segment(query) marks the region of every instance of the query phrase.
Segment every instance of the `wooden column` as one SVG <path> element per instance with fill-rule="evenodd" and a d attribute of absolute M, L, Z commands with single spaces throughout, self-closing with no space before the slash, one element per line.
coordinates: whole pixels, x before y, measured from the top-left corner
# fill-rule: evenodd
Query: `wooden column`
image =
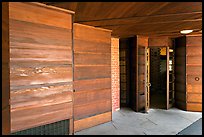
<path fill-rule="evenodd" d="M 9 60 L 10 57 L 9 52 L 9 15 L 9 7 L 8 2 L 2 2 L 2 135 L 6 135 L 10 134 L 10 101 L 9 103 L 10 97 L 10 75 L 9 71 L 10 67 Z"/>

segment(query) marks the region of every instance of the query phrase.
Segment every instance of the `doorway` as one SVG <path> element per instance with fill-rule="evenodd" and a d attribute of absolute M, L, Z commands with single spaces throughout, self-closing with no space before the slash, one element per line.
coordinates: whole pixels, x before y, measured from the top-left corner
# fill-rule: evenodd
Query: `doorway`
<path fill-rule="evenodd" d="M 130 48 L 129 44 L 131 44 L 129 38 L 124 38 L 119 40 L 119 54 L 120 70 L 120 106 L 121 108 L 130 107 Z"/>
<path fill-rule="evenodd" d="M 174 79 L 175 81 L 174 72 L 174 51 L 173 47 L 151 47 L 146 50 L 149 50 L 149 63 L 147 59 L 147 69 L 149 72 L 148 74 L 147 72 L 147 79 L 149 79 L 149 83 L 150 83 L 148 88 L 149 88 L 147 100 L 148 108 L 167 109 L 168 109 L 174 105 Z"/>
<path fill-rule="evenodd" d="M 150 91 L 150 95 L 149 93 L 150 99 L 150 108 L 154 108 L 165 109 L 166 107 L 167 97 L 166 99 L 167 93 L 167 67 L 166 69 L 167 60 L 166 47 L 151 47 L 150 50 L 150 84 L 151 82 Z"/>

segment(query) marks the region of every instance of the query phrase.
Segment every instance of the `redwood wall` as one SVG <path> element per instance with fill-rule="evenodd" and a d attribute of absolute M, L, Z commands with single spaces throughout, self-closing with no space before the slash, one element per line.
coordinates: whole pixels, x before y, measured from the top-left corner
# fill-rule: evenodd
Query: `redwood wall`
<path fill-rule="evenodd" d="M 187 36 L 186 39 L 186 103 L 186 109 L 189 111 L 202 111 L 202 36 Z"/>
<path fill-rule="evenodd" d="M 176 87 L 175 85 L 176 92 L 176 96 L 175 94 L 176 100 L 176 106 L 184 110 L 191 111 L 202 111 L 202 35 L 198 36 L 187 36 L 181 37 L 176 39 L 176 68 L 175 72 L 176 74 Z"/>
<path fill-rule="evenodd" d="M 112 99 L 112 110 L 113 112 L 119 110 L 120 108 L 120 80 L 119 59 L 119 39 L 117 38 L 111 38 L 111 83 Z"/>
<path fill-rule="evenodd" d="M 78 24 L 74 24 L 74 91 L 75 89 L 74 96 L 74 132 L 78 131 L 110 121 L 111 121 L 112 117 L 112 111 L 111 88 L 111 32 L 108 30 L 101 29 L 85 25 Z"/>
<path fill-rule="evenodd" d="M 11 106 L 11 132 L 14 132 L 63 120 L 72 118 L 72 100 L 73 88 L 72 84 L 73 79 L 72 66 L 72 15 L 67 12 L 46 7 L 32 3 L 10 2 L 9 6 L 10 46 L 10 82 L 11 86 L 10 90 Z"/>

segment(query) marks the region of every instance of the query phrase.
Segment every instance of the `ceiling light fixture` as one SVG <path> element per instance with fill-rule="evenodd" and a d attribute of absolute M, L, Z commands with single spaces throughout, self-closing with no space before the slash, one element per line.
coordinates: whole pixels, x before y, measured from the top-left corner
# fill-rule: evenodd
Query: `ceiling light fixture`
<path fill-rule="evenodd" d="M 183 30 L 179 32 L 182 34 L 188 34 L 194 31 L 192 30 Z"/>

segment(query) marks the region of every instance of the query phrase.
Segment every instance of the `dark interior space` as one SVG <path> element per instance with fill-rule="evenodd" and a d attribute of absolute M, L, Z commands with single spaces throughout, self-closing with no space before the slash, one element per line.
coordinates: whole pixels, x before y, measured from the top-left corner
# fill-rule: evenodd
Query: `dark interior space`
<path fill-rule="evenodd" d="M 150 50 L 150 84 L 151 82 L 150 91 L 150 108 L 156 108 L 165 109 L 166 107 L 166 81 L 167 83 L 166 76 L 166 65 L 167 61 L 166 50 L 165 46 L 164 48 L 158 47 L 151 47 Z"/>
<path fill-rule="evenodd" d="M 130 56 L 130 52 L 129 48 L 130 42 L 128 38 L 123 38 L 125 39 L 120 39 L 119 42 L 119 53 L 120 69 L 120 106 L 123 107 L 130 107 L 130 97 L 129 99 L 130 95 L 130 59 L 129 61 Z"/>

